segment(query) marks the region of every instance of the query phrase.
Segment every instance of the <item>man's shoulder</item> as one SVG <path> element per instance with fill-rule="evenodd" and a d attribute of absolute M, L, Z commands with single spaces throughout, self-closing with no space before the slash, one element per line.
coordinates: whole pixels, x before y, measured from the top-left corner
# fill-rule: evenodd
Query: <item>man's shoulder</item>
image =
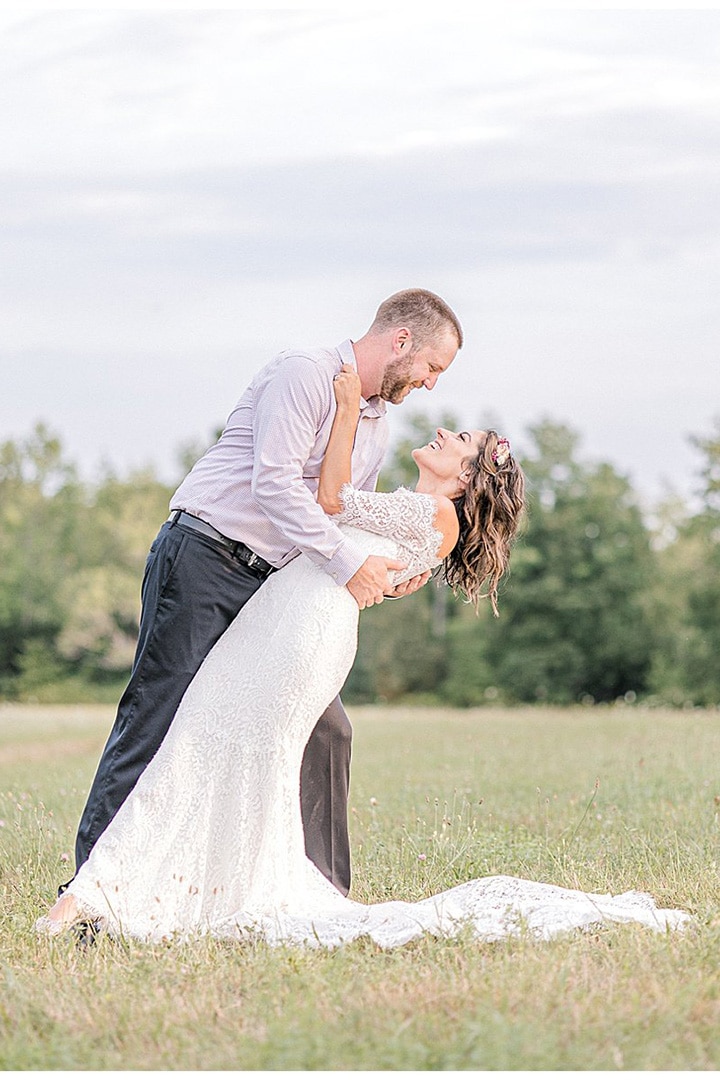
<path fill-rule="evenodd" d="M 324 380 L 338 370 L 339 363 L 341 363 L 339 351 L 336 347 L 290 347 L 279 352 L 256 373 L 253 382 L 257 388 L 278 376 L 292 377 L 297 374 L 306 377 L 316 374 Z"/>
<path fill-rule="evenodd" d="M 347 342 L 337 346 L 291 347 L 281 351 L 256 374 L 248 390 L 251 395 L 262 394 L 269 386 L 295 385 L 299 383 L 309 388 L 313 386 L 324 396 L 331 392 L 332 379 L 342 363 L 348 363 L 348 345 L 350 357 L 354 360 L 351 344 Z"/>
<path fill-rule="evenodd" d="M 275 359 L 285 359 L 294 357 L 307 359 L 314 362 L 323 362 L 338 358 L 338 346 L 292 346 L 282 350 L 276 355 Z"/>
<path fill-rule="evenodd" d="M 339 364 L 348 363 L 354 366 L 356 362 L 352 343 L 349 339 L 333 346 L 292 346 L 280 351 L 273 358 L 261 371 L 274 369 L 281 365 L 296 364 L 311 366 L 336 372 Z"/>
<path fill-rule="evenodd" d="M 308 368 L 314 367 L 323 371 L 328 370 L 334 373 L 337 369 L 338 364 L 342 362 L 338 347 L 317 346 L 309 347 L 296 347 L 286 348 L 278 353 L 267 367 L 275 368 L 290 365 L 297 365 Z"/>
<path fill-rule="evenodd" d="M 256 374 L 239 403 L 256 409 L 263 402 L 271 402 L 273 407 L 285 408 L 290 406 L 310 411 L 317 419 L 325 416 L 332 405 L 333 398 L 332 383 L 333 376 L 339 369 L 341 361 L 337 348 L 319 347 L 292 347 L 280 352 Z"/>

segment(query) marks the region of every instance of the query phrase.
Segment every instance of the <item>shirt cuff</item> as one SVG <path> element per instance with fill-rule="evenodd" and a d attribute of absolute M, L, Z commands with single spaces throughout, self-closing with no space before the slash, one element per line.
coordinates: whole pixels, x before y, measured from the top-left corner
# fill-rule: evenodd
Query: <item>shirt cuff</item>
<path fill-rule="evenodd" d="M 338 585 L 346 585 L 367 559 L 367 555 L 348 540 L 344 540 L 336 550 L 331 558 L 325 561 L 324 568 Z"/>

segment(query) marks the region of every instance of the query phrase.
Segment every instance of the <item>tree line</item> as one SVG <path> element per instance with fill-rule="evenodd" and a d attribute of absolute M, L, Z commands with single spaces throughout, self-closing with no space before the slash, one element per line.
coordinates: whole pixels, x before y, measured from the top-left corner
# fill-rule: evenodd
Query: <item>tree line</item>
<path fill-rule="evenodd" d="M 664 502 L 648 523 L 629 480 L 608 463 L 587 462 L 580 456 L 578 435 L 566 426 L 546 419 L 528 430 L 530 449 L 522 461 L 530 489 L 528 511 L 500 597 L 500 618 L 495 620 L 487 604 L 477 614 L 436 579 L 416 595 L 367 610 L 361 617 L 358 656 L 343 693 L 348 702 L 400 701 L 443 702 L 458 706 L 528 702 L 561 704 L 643 700 L 676 706 L 720 704 L 720 420 L 709 436 L 693 440 L 698 456 L 698 503 L 691 509 L 681 498 Z M 141 576 L 149 544 L 167 513 L 171 490 L 150 469 L 120 477 L 109 470 L 92 485 L 81 481 L 56 435 L 40 424 L 25 438 L 0 445 L 0 698 L 56 701 L 115 700 L 123 687 L 134 653 Z M 415 474 L 409 449 L 433 437 L 436 422 L 416 414 L 381 477 L 380 487 L 413 486 Z M 452 417 L 439 417 L 442 426 L 454 427 Z"/>

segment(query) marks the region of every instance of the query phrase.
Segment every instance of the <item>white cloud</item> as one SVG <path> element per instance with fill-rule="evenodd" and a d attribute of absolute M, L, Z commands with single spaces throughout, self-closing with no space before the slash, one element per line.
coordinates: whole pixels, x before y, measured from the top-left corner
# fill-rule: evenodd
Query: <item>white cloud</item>
<path fill-rule="evenodd" d="M 383 295 L 412 283 L 434 288 L 456 306 L 467 328 L 466 354 L 423 407 L 492 406 L 514 430 L 546 413 L 577 424 L 590 448 L 625 463 L 630 431 L 631 467 L 645 489 L 654 489 L 666 463 L 683 485 L 692 466 L 684 432 L 705 428 L 716 409 L 720 216 L 717 201 L 720 12 L 496 10 L 492 18 L 371 10 L 349 15 L 324 11 L 43 11 L 0 21 L 0 217 L 5 253 L 0 321 L 8 392 L 0 401 L 0 424 L 7 435 L 20 433 L 41 416 L 56 426 L 82 461 L 169 461 L 178 442 L 211 430 L 226 414 L 248 377 L 275 349 L 296 341 L 328 341 L 362 332 Z"/>

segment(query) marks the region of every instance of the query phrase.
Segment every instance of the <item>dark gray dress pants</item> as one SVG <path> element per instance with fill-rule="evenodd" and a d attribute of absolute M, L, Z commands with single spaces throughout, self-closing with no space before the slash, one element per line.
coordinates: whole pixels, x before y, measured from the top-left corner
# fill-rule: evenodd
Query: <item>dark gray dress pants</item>
<path fill-rule="evenodd" d="M 142 612 L 137 649 L 130 680 L 119 704 L 115 722 L 103 752 L 78 829 L 76 844 L 76 868 L 80 867 L 158 749 L 168 729 L 184 693 L 206 655 L 264 579 L 236 559 L 222 545 L 179 524 L 165 522 L 151 548 L 142 585 Z M 347 811 L 352 728 L 338 696 L 321 717 L 308 742 L 301 767 L 300 798 L 307 856 L 344 895 L 350 890 L 350 862 Z"/>

